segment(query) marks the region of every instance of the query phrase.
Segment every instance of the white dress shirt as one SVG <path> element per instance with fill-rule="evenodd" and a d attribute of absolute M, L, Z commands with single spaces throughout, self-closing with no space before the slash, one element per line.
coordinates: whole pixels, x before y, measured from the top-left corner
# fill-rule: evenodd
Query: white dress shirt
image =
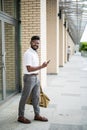
<path fill-rule="evenodd" d="M 24 74 L 36 74 L 40 71 L 39 70 L 31 72 L 28 72 L 27 67 L 25 66 L 30 66 L 34 67 L 39 66 L 39 58 L 37 52 L 31 48 L 29 48 L 24 54 Z"/>

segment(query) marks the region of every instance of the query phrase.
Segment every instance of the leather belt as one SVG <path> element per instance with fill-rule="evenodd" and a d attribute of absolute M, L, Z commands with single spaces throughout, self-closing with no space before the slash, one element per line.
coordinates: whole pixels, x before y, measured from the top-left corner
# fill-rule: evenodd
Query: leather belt
<path fill-rule="evenodd" d="M 31 76 L 37 76 L 39 74 L 37 73 L 35 74 L 28 74 Z"/>

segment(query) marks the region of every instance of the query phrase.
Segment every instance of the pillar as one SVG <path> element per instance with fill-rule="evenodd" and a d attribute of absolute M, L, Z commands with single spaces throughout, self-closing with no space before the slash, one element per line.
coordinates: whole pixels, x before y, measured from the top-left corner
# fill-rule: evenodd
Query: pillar
<path fill-rule="evenodd" d="M 47 56 L 46 53 L 47 52 L 46 49 L 46 43 L 47 45 L 46 38 L 46 0 L 21 0 L 21 46 L 22 58 L 23 60 L 23 55 L 27 48 L 28 49 L 30 46 L 30 40 L 33 35 L 39 35 L 41 39 L 40 41 L 41 43 L 40 42 L 40 47 L 38 51 L 38 52 L 40 59 L 40 64 L 42 64 L 42 62 L 46 61 L 47 58 L 45 57 Z M 46 85 L 46 77 L 47 71 L 45 67 L 44 69 L 40 71 L 40 78 L 41 84 L 44 88 Z M 22 68 L 21 70 L 23 70 L 23 65 Z"/>
<path fill-rule="evenodd" d="M 65 37 L 64 24 L 64 17 L 62 16 L 60 20 L 59 18 L 59 66 L 62 67 L 64 66 L 64 47 L 65 43 L 63 42 L 65 42 L 65 38 L 63 37 Z"/>
<path fill-rule="evenodd" d="M 59 49 L 58 34 L 58 25 L 59 27 L 58 20 L 58 4 L 57 0 L 47 0 L 47 60 L 49 60 L 50 58 L 51 61 L 48 67 L 47 72 L 48 73 L 53 74 L 57 74 L 59 70 L 58 71 L 59 67 L 58 69 L 59 65 Z"/>

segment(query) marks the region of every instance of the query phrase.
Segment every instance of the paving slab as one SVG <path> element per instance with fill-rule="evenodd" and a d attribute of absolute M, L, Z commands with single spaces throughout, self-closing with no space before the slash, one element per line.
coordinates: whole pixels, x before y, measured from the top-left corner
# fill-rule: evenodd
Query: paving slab
<path fill-rule="evenodd" d="M 34 121 L 34 114 L 32 105 L 26 105 L 25 114 L 25 116 L 31 120 L 31 124 L 24 124 L 17 122 L 18 112 L 18 106 L 21 94 L 18 94 L 13 97 L 5 103 L 4 104 L 0 106 L 0 130 L 87 130 L 87 58 L 82 57 L 80 54 L 76 54 L 72 56 L 69 62 L 65 63 L 64 67 L 61 67 L 58 75 L 50 75 L 52 74 L 47 75 L 47 87 L 42 90 L 47 94 L 50 99 L 50 102 L 47 108 L 42 108 L 41 106 L 41 115 L 45 116 L 50 120 L 47 122 Z"/>

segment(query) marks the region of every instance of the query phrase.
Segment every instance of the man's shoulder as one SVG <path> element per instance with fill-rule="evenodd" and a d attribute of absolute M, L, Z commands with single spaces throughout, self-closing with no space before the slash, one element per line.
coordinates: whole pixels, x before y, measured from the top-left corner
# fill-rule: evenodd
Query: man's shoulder
<path fill-rule="evenodd" d="M 31 48 L 27 49 L 24 53 L 24 54 L 29 53 L 31 53 Z"/>
<path fill-rule="evenodd" d="M 26 55 L 30 53 L 29 49 L 27 49 L 24 53 L 24 55 Z"/>
<path fill-rule="evenodd" d="M 31 48 L 30 48 L 26 50 L 24 54 L 24 56 L 27 55 L 33 55 L 33 52 Z"/>

